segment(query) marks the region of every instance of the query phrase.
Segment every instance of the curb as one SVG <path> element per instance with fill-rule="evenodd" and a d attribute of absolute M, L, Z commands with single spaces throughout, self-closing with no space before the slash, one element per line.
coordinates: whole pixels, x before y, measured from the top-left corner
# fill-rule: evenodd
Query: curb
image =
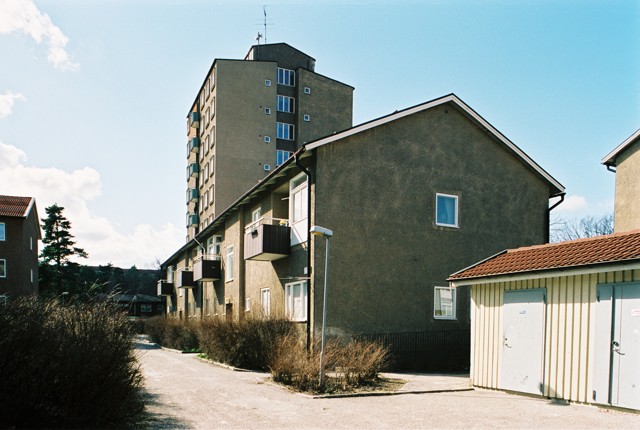
<path fill-rule="evenodd" d="M 459 392 L 474 391 L 474 388 L 463 388 L 459 389 L 447 389 L 425 390 L 399 391 L 388 391 L 351 393 L 330 394 L 322 395 L 307 395 L 314 399 L 328 399 L 337 398 L 360 397 L 390 396 L 410 394 L 431 394 L 438 393 Z"/>
<path fill-rule="evenodd" d="M 201 357 L 196 356 L 196 359 L 205 363 L 211 364 L 228 370 L 239 372 L 248 372 L 261 373 L 261 372 L 235 367 L 224 363 L 218 362 L 208 359 Z"/>

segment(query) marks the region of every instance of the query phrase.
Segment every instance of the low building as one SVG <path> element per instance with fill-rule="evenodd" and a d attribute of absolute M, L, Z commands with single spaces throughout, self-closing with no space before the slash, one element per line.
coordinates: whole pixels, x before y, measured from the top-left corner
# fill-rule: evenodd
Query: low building
<path fill-rule="evenodd" d="M 564 188 L 535 162 L 453 93 L 307 143 L 235 202 L 161 265 L 168 275 L 159 285 L 159 294 L 168 296 L 168 314 L 180 318 L 218 318 L 238 319 L 250 315 L 283 315 L 295 321 L 312 344 L 321 330 L 326 239 L 308 234 L 313 225 L 332 229 L 328 283 L 327 330 L 331 336 L 360 336 L 388 340 L 407 367 L 436 368 L 460 368 L 468 366 L 469 291 L 463 288 L 452 292 L 445 281 L 451 272 L 506 247 L 545 243 L 548 239 L 549 199 L 564 194 Z"/>
<path fill-rule="evenodd" d="M 38 215 L 34 198 L 0 195 L 0 296 L 5 301 L 15 297 L 34 294 L 38 294 L 38 242 L 41 238 L 41 233 Z"/>
<path fill-rule="evenodd" d="M 621 232 L 640 229 L 640 128 L 611 152 L 603 158 L 602 163 L 610 170 L 615 172 L 616 176 L 615 195 L 614 228 L 614 232 Z"/>
<path fill-rule="evenodd" d="M 448 279 L 453 288 L 471 288 L 471 383 L 477 387 L 515 391 L 578 402 L 601 404 L 640 410 L 640 237 L 640 229 L 629 232 L 559 243 L 508 250 L 454 274 Z"/>

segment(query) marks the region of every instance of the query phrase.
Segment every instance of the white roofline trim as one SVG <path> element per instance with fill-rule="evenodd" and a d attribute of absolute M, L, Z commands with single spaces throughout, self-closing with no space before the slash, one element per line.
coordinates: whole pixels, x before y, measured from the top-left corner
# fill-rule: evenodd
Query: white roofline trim
<path fill-rule="evenodd" d="M 518 281 L 569 276 L 609 272 L 615 271 L 640 269 L 640 261 L 636 260 L 626 262 L 622 262 L 609 264 L 605 263 L 596 265 L 582 266 L 575 266 L 564 269 L 560 268 L 538 271 L 531 271 L 513 274 L 495 275 L 490 275 L 474 278 L 469 278 L 449 281 L 450 287 L 454 288 L 462 286 L 475 285 L 482 285 L 494 283 Z"/>
<path fill-rule="evenodd" d="M 640 129 L 639 129 L 612 151 L 608 154 L 601 160 L 601 164 L 608 165 L 615 165 L 615 159 L 620 152 L 621 152 L 629 145 L 640 136 Z"/>
<path fill-rule="evenodd" d="M 23 215 L 24 218 L 27 218 L 31 210 L 34 205 L 35 201 L 34 197 L 30 198 L 30 201 Z"/>
<path fill-rule="evenodd" d="M 327 144 L 365 131 L 396 120 L 449 102 L 453 102 L 471 117 L 491 133 L 510 149 L 522 158 L 525 162 L 559 190 L 564 193 L 565 188 L 518 147 L 454 94 L 452 94 L 382 117 L 376 120 L 370 121 L 324 138 L 311 142 L 306 145 L 306 150 L 311 150 Z"/>

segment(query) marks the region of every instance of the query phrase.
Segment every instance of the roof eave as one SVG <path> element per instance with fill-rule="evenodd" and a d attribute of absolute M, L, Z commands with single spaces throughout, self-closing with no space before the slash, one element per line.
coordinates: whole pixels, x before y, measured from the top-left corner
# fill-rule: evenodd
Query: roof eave
<path fill-rule="evenodd" d="M 633 143 L 636 139 L 640 138 L 640 129 L 639 129 L 608 154 L 601 160 L 601 164 L 608 166 L 616 166 L 616 160 L 617 156 Z"/>

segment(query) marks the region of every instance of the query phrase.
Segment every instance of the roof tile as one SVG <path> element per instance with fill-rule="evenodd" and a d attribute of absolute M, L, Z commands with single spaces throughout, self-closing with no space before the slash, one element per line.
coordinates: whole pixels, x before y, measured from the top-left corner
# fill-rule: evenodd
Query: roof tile
<path fill-rule="evenodd" d="M 0 195 L 0 216 L 13 217 L 26 217 L 28 209 L 32 200 L 32 197 L 23 197 Z"/>

